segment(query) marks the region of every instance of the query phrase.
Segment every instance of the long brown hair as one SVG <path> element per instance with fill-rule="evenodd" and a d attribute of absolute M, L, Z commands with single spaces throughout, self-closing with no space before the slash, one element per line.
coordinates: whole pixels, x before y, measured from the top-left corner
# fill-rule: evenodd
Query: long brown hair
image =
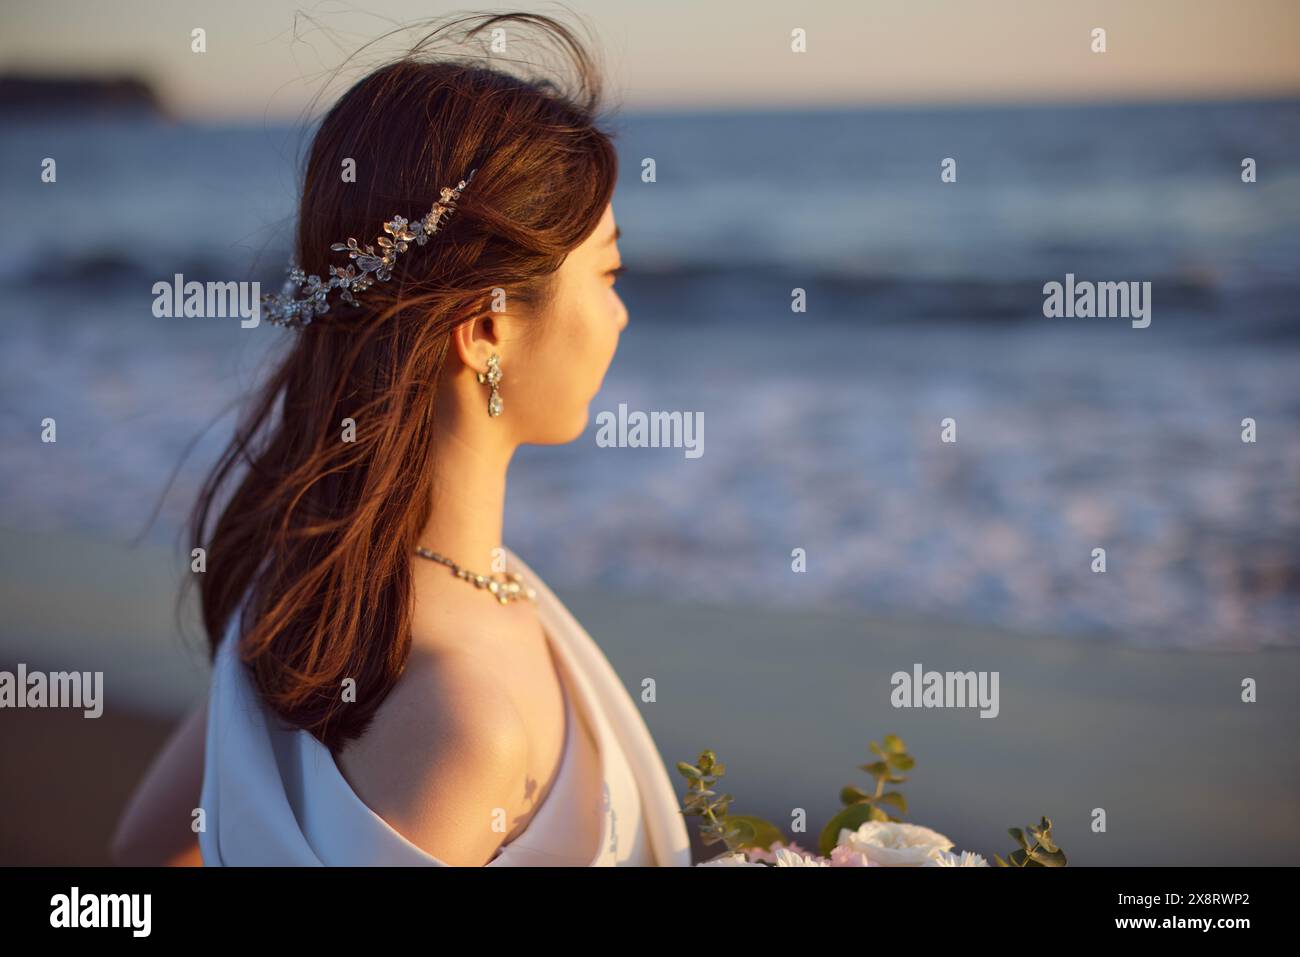
<path fill-rule="evenodd" d="M 455 326 L 486 311 L 494 288 L 506 289 L 511 304 L 545 309 L 563 258 L 594 231 L 613 193 L 618 167 L 611 134 L 597 127 L 602 90 L 594 65 L 573 32 L 551 18 L 527 13 L 460 17 L 427 33 L 409 53 L 356 81 L 320 122 L 306 159 L 295 247 L 303 271 L 324 276 L 341 258 L 329 246 L 350 236 L 369 243 L 394 213 L 415 221 L 439 198 L 440 190 L 476 172 L 453 213 L 427 246 L 413 246 L 398 262 L 391 279 L 365 290 L 356 309 L 331 298 L 331 310 L 302 330 L 262 329 L 297 338 L 241 416 L 236 433 L 200 491 L 190 522 L 191 541 L 207 550 L 207 572 L 198 576 L 202 617 L 211 656 L 238 611 L 241 659 L 249 665 L 262 698 L 290 725 L 308 730 L 332 750 L 361 735 L 402 672 L 411 647 L 411 556 L 431 504 L 435 393 Z M 513 63 L 520 32 L 536 31 L 574 66 L 574 87 L 567 91 L 551 77 L 514 75 L 473 60 L 431 57 L 428 50 L 459 27 L 468 39 L 508 25 Z M 342 702 L 343 680 L 356 680 L 356 703 Z M 356 182 L 345 182 L 341 173 L 346 159 L 355 161 Z M 343 441 L 343 419 L 355 420 L 355 441 Z"/>

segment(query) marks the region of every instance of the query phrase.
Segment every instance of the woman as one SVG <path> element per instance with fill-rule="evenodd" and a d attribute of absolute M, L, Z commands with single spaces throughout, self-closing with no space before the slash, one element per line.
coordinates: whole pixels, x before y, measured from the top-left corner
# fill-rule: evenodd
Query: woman
<path fill-rule="evenodd" d="M 595 125 L 600 89 L 589 60 L 570 32 L 547 16 L 473 17 L 469 37 L 535 27 L 573 58 L 576 90 L 425 55 L 436 30 L 410 54 L 356 82 L 325 117 L 310 147 L 296 238 L 297 271 L 283 295 L 267 298 L 264 316 L 294 339 L 203 490 L 193 518 L 193 541 L 205 548 L 206 570 L 197 577 L 215 670 L 208 699 L 170 741 L 124 815 L 115 844 L 123 863 L 247 864 L 688 865 L 688 836 L 668 774 L 635 704 L 603 654 L 540 579 L 501 543 L 507 468 L 520 443 L 566 443 L 580 436 L 628 315 L 613 285 L 621 267 L 613 206 L 617 159 L 609 136 Z"/>

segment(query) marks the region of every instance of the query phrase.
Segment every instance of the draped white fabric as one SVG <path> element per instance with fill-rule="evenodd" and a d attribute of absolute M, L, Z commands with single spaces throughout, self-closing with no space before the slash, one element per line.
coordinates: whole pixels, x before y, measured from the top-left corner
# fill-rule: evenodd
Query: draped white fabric
<path fill-rule="evenodd" d="M 508 566 L 537 591 L 537 610 L 558 665 L 566 700 L 566 739 L 559 773 L 524 831 L 498 851 L 488 866 L 690 866 L 689 839 L 669 774 L 637 706 L 600 648 L 547 586 L 516 556 L 507 550 Z M 284 865 L 293 866 L 444 865 L 441 861 L 412 844 L 363 803 L 340 772 L 330 751 L 308 732 L 288 727 L 262 702 L 235 651 L 234 620 L 216 657 L 210 697 L 201 803 L 207 826 L 198 836 L 205 865 Z"/>

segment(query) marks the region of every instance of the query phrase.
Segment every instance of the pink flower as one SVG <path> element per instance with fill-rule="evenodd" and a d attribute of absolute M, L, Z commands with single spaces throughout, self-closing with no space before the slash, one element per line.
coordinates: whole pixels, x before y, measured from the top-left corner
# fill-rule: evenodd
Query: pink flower
<path fill-rule="evenodd" d="M 830 867 L 857 867 L 878 866 L 872 864 L 867 855 L 847 845 L 840 845 L 832 849 L 830 860 Z"/>

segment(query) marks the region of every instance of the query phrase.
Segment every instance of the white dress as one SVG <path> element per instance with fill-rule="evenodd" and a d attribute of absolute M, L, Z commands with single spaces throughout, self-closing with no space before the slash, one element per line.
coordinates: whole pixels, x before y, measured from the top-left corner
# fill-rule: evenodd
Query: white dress
<path fill-rule="evenodd" d="M 444 862 L 411 843 L 362 801 L 336 766 L 332 753 L 308 732 L 285 725 L 261 699 L 236 652 L 235 615 L 214 661 L 206 735 L 201 805 L 206 817 L 199 843 L 204 865 L 351 866 L 397 865 L 446 866 Z M 565 698 L 566 724 L 564 751 L 553 784 L 522 833 L 499 849 L 487 866 L 690 866 L 690 850 L 686 827 L 671 780 L 640 712 L 602 651 L 545 584 L 507 549 L 508 566 L 537 591 L 537 612 L 559 668 Z"/>

